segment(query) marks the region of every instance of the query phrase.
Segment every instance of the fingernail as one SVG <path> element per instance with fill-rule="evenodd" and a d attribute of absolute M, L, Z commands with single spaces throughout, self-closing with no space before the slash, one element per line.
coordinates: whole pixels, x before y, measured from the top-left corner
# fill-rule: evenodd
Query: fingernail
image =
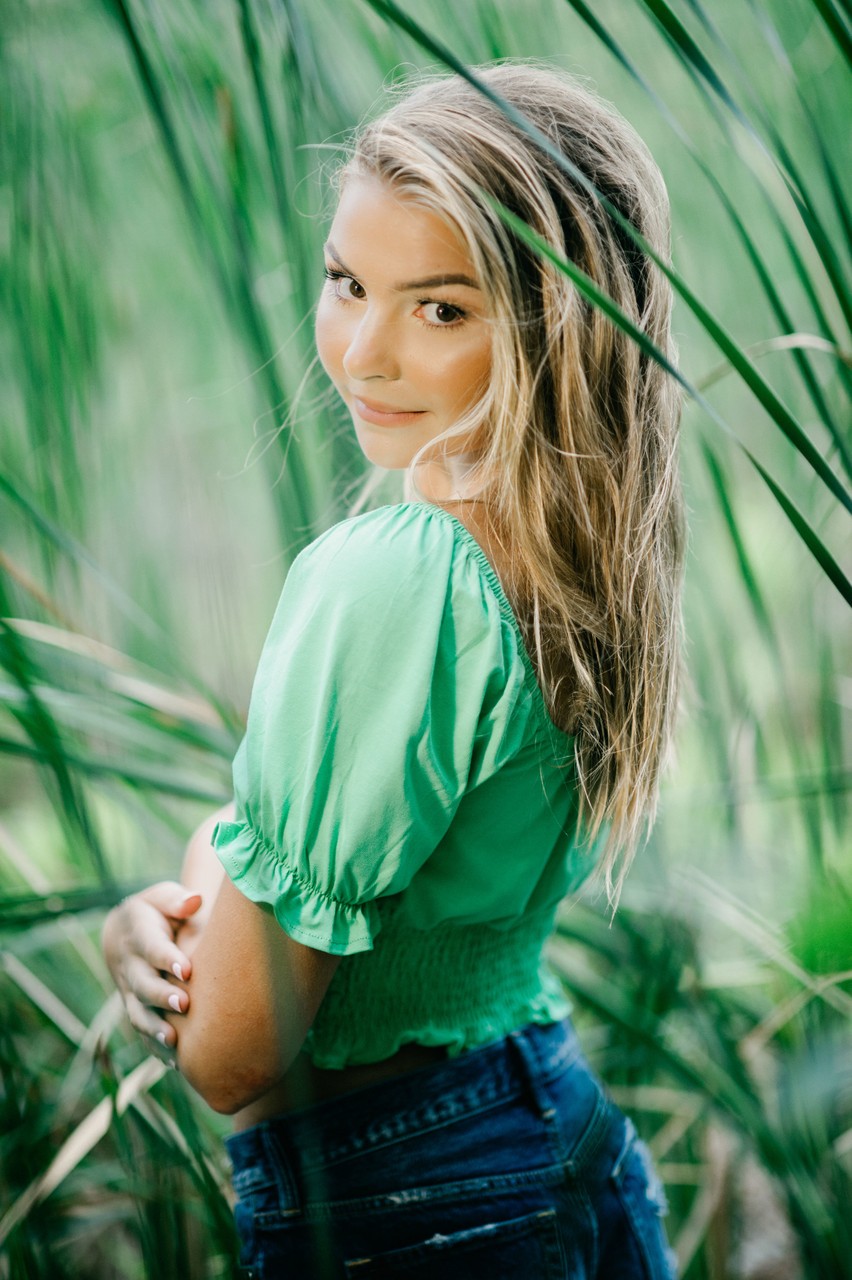
<path fill-rule="evenodd" d="M 176 1012 L 180 1013 L 181 1009 L 179 997 L 176 993 L 169 996 L 168 1002 L 169 1006 Z"/>
<path fill-rule="evenodd" d="M 197 891 L 192 891 L 184 894 L 181 900 L 181 905 L 185 905 L 188 901 L 202 895 Z"/>
<path fill-rule="evenodd" d="M 175 962 L 172 967 L 172 971 L 174 972 L 176 976 L 179 980 L 183 980 L 183 976 L 181 967 L 179 963 Z"/>
<path fill-rule="evenodd" d="M 161 1032 L 156 1033 L 156 1038 L 161 1044 L 165 1046 L 167 1042 L 165 1033 L 161 1031 Z"/>

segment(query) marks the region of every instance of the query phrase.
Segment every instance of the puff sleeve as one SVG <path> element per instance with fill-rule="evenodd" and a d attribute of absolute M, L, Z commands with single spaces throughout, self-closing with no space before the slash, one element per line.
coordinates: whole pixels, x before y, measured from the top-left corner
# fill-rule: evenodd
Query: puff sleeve
<path fill-rule="evenodd" d="M 500 618 L 489 605 L 479 576 L 459 562 L 453 532 L 446 520 L 430 519 L 414 506 L 384 508 L 338 524 L 297 556 L 289 572 L 264 646 L 252 691 L 246 731 L 232 765 L 237 822 L 217 824 L 212 843 L 228 875 L 249 899 L 270 905 L 283 929 L 296 940 L 329 953 L 344 955 L 371 949 L 382 924 L 375 899 L 403 891 L 443 837 L 466 790 L 499 767 L 504 730 L 521 689 L 512 680 Z"/>

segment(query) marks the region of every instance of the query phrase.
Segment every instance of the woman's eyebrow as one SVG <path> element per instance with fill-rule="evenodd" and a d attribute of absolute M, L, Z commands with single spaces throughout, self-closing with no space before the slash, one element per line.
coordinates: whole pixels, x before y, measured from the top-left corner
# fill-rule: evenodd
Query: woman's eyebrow
<path fill-rule="evenodd" d="M 471 277 L 464 274 L 456 274 L 449 273 L 435 275 L 422 279 L 392 286 L 395 292 L 409 292 L 448 285 L 462 285 L 473 289 L 480 290 L 478 283 Z M 357 275 L 348 268 L 330 241 L 324 245 L 325 251 L 336 261 L 346 274 L 357 280 Z"/>

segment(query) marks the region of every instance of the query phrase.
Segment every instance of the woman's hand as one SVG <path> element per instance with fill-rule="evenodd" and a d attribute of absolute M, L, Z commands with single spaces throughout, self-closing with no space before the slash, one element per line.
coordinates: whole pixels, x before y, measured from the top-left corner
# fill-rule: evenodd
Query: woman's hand
<path fill-rule="evenodd" d="M 160 1046 L 174 1050 L 178 1037 L 172 1026 L 156 1014 L 159 1009 L 185 1014 L 189 1006 L 189 993 L 168 980 L 167 974 L 186 982 L 191 972 L 191 960 L 176 944 L 177 930 L 200 909 L 203 896 L 174 881 L 163 881 L 125 899 L 109 912 L 102 928 L 102 947 L 111 974 L 122 996 L 128 1016 L 134 1028 L 144 1036 L 157 1040 Z"/>

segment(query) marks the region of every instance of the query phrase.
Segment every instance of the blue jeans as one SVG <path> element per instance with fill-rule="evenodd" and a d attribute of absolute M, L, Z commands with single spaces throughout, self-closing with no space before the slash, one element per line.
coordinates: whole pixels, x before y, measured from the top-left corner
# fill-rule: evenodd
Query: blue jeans
<path fill-rule="evenodd" d="M 255 1280 L 366 1280 L 399 1277 L 433 1280 L 674 1280 L 676 1271 L 660 1218 L 667 1212 L 663 1191 L 631 1123 L 606 1095 L 584 1058 L 570 1020 L 541 1026 L 530 1024 L 478 1049 L 291 1112 L 226 1138 L 237 1201 L 235 1213 L 242 1244 L 241 1263 Z"/>

